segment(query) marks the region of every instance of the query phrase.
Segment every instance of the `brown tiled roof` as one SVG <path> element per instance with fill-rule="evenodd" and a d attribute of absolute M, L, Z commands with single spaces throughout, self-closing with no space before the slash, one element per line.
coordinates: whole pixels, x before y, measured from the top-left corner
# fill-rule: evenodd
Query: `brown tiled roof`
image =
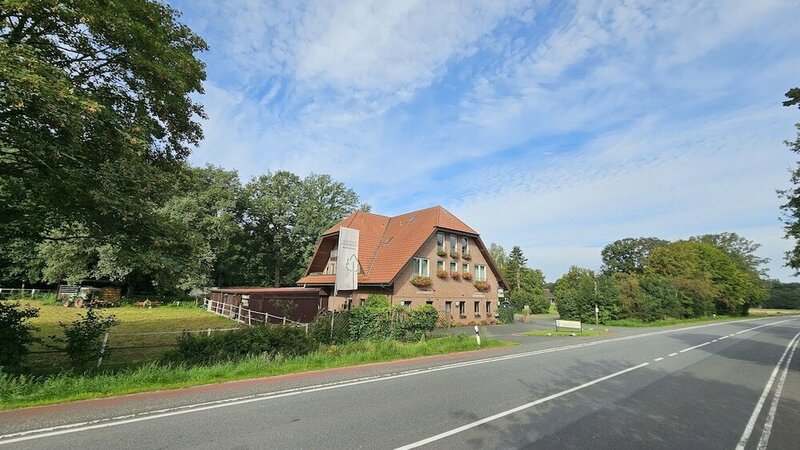
<path fill-rule="evenodd" d="M 337 234 L 341 227 L 360 229 L 359 242 L 359 259 L 362 266 L 363 273 L 359 275 L 359 283 L 370 284 L 390 284 L 400 271 L 419 249 L 437 229 L 452 230 L 477 237 L 478 233 L 441 206 L 429 208 L 391 217 L 360 211 L 350 215 L 323 233 L 322 239 Z M 297 284 L 333 284 L 335 275 L 310 275 L 311 265 L 305 276 L 299 280 Z"/>

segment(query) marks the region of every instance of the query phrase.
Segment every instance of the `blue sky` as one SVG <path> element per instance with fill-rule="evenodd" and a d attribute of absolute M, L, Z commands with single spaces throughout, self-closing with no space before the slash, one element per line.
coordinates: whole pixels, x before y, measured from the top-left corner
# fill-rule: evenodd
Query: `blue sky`
<path fill-rule="evenodd" d="M 207 40 L 212 50 L 200 56 L 207 64 L 206 94 L 199 97 L 210 117 L 204 124 L 206 138 L 190 159 L 195 164 L 210 163 L 238 171 L 244 180 L 268 171 L 289 170 L 299 174 L 326 173 L 354 188 L 376 213 L 392 215 L 440 203 L 479 231 L 485 242 L 522 246 L 531 266 L 542 269 L 553 282 L 573 264 L 598 269 L 603 246 L 622 237 L 655 236 L 672 240 L 699 234 L 733 231 L 762 244 L 761 255 L 771 258 L 770 276 L 790 281 L 791 271 L 783 267 L 783 255 L 794 243 L 784 240 L 775 189 L 786 188 L 793 157 L 782 141 L 793 138 L 800 111 L 782 107 L 783 93 L 800 83 L 800 29 L 796 25 L 800 4 L 795 1 L 512 1 L 318 1 L 185 0 L 169 2 L 184 14 L 182 20 Z"/>

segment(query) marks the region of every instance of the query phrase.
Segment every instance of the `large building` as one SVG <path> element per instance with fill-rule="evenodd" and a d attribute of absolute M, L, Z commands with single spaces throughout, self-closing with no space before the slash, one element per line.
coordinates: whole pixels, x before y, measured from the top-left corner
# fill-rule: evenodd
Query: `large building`
<path fill-rule="evenodd" d="M 370 294 L 382 294 L 387 296 L 392 304 L 413 307 L 429 304 L 433 305 L 443 317 L 451 318 L 458 323 L 483 322 L 493 320 L 498 307 L 498 288 L 503 289 L 507 287 L 478 233 L 441 206 L 437 206 L 392 217 L 360 211 L 350 215 L 323 233 L 304 277 L 297 282 L 299 286 L 324 288 L 329 294 L 328 309 L 339 311 L 362 305 Z M 341 227 L 359 230 L 359 259 L 358 289 L 354 291 L 340 291 L 334 296 L 334 287 L 339 231 Z"/>

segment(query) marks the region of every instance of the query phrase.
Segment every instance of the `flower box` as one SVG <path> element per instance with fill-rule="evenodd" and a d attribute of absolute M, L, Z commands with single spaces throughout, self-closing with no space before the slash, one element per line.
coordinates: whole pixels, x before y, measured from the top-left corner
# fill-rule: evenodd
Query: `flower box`
<path fill-rule="evenodd" d="M 471 256 L 469 252 L 463 252 L 462 254 L 462 258 L 465 260 L 471 260 Z"/>
<path fill-rule="evenodd" d="M 475 281 L 474 283 L 474 287 L 478 290 L 484 292 L 488 291 L 491 287 L 488 282 L 484 281 Z"/>
<path fill-rule="evenodd" d="M 437 255 L 441 257 L 443 257 L 447 256 L 447 252 L 446 251 L 442 249 L 438 249 L 437 251 Z"/>
<path fill-rule="evenodd" d="M 437 277 L 441 278 L 442 279 L 447 279 L 449 275 L 449 273 L 445 270 L 440 270 L 437 270 Z"/>
<path fill-rule="evenodd" d="M 430 277 L 424 276 L 416 276 L 411 279 L 411 284 L 419 288 L 423 288 L 432 286 L 432 281 Z"/>
<path fill-rule="evenodd" d="M 458 252 L 456 251 L 451 251 L 450 253 L 450 257 L 454 259 L 458 259 L 459 257 Z"/>
<path fill-rule="evenodd" d="M 461 275 L 457 272 L 452 272 L 451 274 L 450 272 L 450 277 L 455 280 L 459 280 L 461 279 Z"/>
<path fill-rule="evenodd" d="M 462 275 L 462 279 L 469 281 L 470 281 L 474 278 L 473 277 L 472 273 L 468 272 L 464 272 Z"/>

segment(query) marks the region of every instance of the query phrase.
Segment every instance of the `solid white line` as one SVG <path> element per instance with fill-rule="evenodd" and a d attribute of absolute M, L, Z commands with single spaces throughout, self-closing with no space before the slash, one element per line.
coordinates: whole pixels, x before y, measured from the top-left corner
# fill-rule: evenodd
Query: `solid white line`
<path fill-rule="evenodd" d="M 416 448 L 442 439 L 498 419 L 524 410 L 532 407 L 577 391 L 609 379 L 613 378 L 649 365 L 649 363 L 644 363 L 631 367 L 566 390 L 551 395 L 537 400 L 502 412 L 436 435 L 398 448 L 395 450 L 406 450 Z"/>
<path fill-rule="evenodd" d="M 677 355 L 678 353 L 676 352 L 674 353 L 672 353 L 668 355 L 668 357 L 672 357 Z"/>
<path fill-rule="evenodd" d="M 792 339 L 787 346 L 775 367 L 753 411 L 737 446 L 737 450 L 743 450 L 745 447 L 749 439 L 766 398 L 768 395 L 777 374 L 789 350 L 798 338 L 800 335 L 798 332 Z"/>
<path fill-rule="evenodd" d="M 659 358 L 655 358 L 654 361 L 656 362 L 660 361 L 664 359 L 664 357 L 657 357 Z"/>
<path fill-rule="evenodd" d="M 665 330 L 575 344 L 501 356 L 404 371 L 393 374 L 379 375 L 266 393 L 251 395 L 216 401 L 200 403 L 102 419 L 17 432 L 0 436 L 0 445 L 17 442 L 131 423 L 237 405 L 320 391 L 400 378 L 488 363 L 527 357 L 635 339 L 735 323 L 768 320 L 773 318 L 760 318 L 735 321 L 719 322 L 675 329 Z M 786 319 L 780 321 L 767 323 L 744 331 L 751 331 L 763 327 L 776 325 L 794 319 Z"/>
<path fill-rule="evenodd" d="M 711 342 L 713 343 L 718 341 L 718 339 L 713 339 Z"/>
<path fill-rule="evenodd" d="M 784 366 L 782 374 L 776 386 L 775 393 L 763 427 L 762 432 L 758 445 L 758 450 L 765 450 L 767 446 L 776 414 L 782 391 L 788 372 L 792 360 L 798 344 L 799 340 L 795 340 L 795 343 Z"/>

